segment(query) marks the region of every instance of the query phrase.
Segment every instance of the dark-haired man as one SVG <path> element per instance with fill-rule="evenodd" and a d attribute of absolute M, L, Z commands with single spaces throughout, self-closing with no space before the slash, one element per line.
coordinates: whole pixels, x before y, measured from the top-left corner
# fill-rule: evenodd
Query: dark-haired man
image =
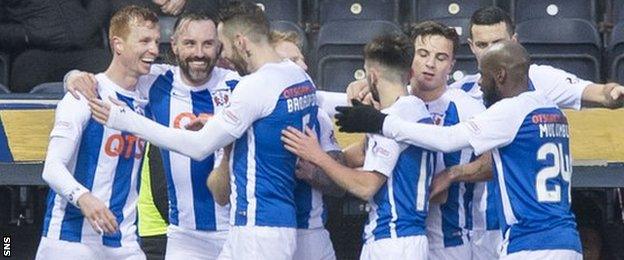
<path fill-rule="evenodd" d="M 505 234 L 501 252 L 501 259 L 582 259 L 580 241 L 573 214 L 570 209 L 570 194 L 571 160 L 569 152 L 569 131 L 566 117 L 546 93 L 540 90 L 533 90 L 529 75 L 530 59 L 525 49 L 516 42 L 507 41 L 492 45 L 484 54 L 480 66 L 483 76 L 480 80 L 486 103 L 493 104 L 485 111 L 465 122 L 445 127 L 409 122 L 392 115 L 387 116 L 369 106 L 339 107 L 338 125 L 347 132 L 380 132 L 394 139 L 438 151 L 451 152 L 472 147 L 477 155 L 491 150 L 494 162 L 495 182 L 499 192 L 497 205 L 502 224 L 501 228 Z"/>
<path fill-rule="evenodd" d="M 283 60 L 269 43 L 269 23 L 263 11 L 252 2 L 232 1 L 222 9 L 221 20 L 217 27 L 218 37 L 223 46 L 222 57 L 229 61 L 243 77 L 230 97 L 230 106 L 217 114 L 196 132 L 164 127 L 134 113 L 122 106 L 113 105 L 97 100 L 90 101 L 96 120 L 116 128 L 135 133 L 160 147 L 181 153 L 197 160 L 202 160 L 212 154 L 218 149 L 235 142 L 232 154 L 232 166 L 230 228 L 229 236 L 219 257 L 223 259 L 291 259 L 296 246 L 296 211 L 294 197 L 296 156 L 284 149 L 279 141 L 279 131 L 289 125 L 294 125 L 302 129 L 304 125 L 318 129 L 315 87 L 306 72 L 290 60 Z"/>
<path fill-rule="evenodd" d="M 313 131 L 307 128 L 304 133 L 290 126 L 283 134 L 283 140 L 287 149 L 302 158 L 320 166 L 331 179 L 352 194 L 369 202 L 371 209 L 368 223 L 364 230 L 365 243 L 363 247 L 360 259 L 426 259 L 428 251 L 425 223 L 428 205 L 428 187 L 433 168 L 434 154 L 422 148 L 405 144 L 377 135 L 368 135 L 368 145 L 362 170 L 349 168 L 335 161 L 321 149 Z M 409 95 L 405 87 L 409 79 L 413 48 L 405 36 L 382 36 L 367 44 L 364 50 L 366 75 L 370 91 L 385 113 L 392 114 L 410 122 L 422 122 L 431 123 L 431 119 L 423 103 L 419 98 Z"/>

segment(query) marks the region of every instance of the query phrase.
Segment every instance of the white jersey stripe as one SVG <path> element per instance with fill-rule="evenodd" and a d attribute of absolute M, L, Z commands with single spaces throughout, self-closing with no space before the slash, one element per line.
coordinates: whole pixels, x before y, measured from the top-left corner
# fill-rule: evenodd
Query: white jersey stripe
<path fill-rule="evenodd" d="M 499 189 L 501 193 L 501 197 L 505 218 L 507 225 L 511 225 L 516 223 L 517 221 L 512 209 L 510 199 L 508 195 L 505 180 L 505 175 L 499 151 L 498 149 L 492 150 L 492 154 L 495 164 L 498 175 Z"/>
<path fill-rule="evenodd" d="M 253 126 L 248 127 L 247 136 L 248 151 L 247 158 L 247 171 L 246 196 L 248 201 L 247 210 L 247 226 L 255 226 L 256 214 L 257 200 L 255 196 L 256 180 L 256 162 L 255 158 L 256 154 L 255 147 L 255 135 Z"/>

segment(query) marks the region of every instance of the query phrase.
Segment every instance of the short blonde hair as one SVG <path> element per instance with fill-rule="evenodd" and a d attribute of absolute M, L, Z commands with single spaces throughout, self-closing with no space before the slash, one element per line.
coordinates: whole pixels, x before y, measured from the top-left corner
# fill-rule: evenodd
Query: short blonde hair
<path fill-rule="evenodd" d="M 294 44 L 300 49 L 303 47 L 298 33 L 294 31 L 286 31 L 272 30 L 270 33 L 270 42 L 273 46 L 283 41 L 290 42 Z"/>
<path fill-rule="evenodd" d="M 124 7 L 115 13 L 112 17 L 110 22 L 109 35 L 109 39 L 115 36 L 119 37 L 125 40 L 129 33 L 131 25 L 140 25 L 146 22 L 150 22 L 154 24 L 158 24 L 158 18 L 156 14 L 150 10 L 144 7 L 140 7 L 135 5 L 130 5 L 125 7 Z"/>

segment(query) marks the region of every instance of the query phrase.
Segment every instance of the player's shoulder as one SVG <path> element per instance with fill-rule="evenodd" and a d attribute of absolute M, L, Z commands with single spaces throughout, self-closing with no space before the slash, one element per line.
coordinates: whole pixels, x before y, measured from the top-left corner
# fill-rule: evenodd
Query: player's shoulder
<path fill-rule="evenodd" d="M 557 107 L 555 103 L 548 98 L 545 93 L 539 90 L 533 91 L 528 91 L 514 97 L 503 99 L 496 103 L 491 106 L 488 110 L 497 111 L 501 113 L 506 113 L 510 115 L 515 114 L 521 114 L 525 115 L 530 113 L 535 110 L 540 108 Z"/>
<path fill-rule="evenodd" d="M 401 119 L 413 122 L 418 122 L 425 118 L 429 118 L 430 114 L 427 109 L 423 101 L 417 97 L 412 95 L 400 97 L 394 104 L 387 108 L 381 111 L 390 115 L 395 115 L 401 118 Z"/>

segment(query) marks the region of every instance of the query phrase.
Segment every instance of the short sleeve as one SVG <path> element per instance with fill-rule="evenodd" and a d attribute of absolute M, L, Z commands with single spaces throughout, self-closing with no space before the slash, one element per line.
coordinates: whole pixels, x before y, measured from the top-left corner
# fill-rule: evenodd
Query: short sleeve
<path fill-rule="evenodd" d="M 575 75 L 554 67 L 541 65 L 535 65 L 531 66 L 529 75 L 536 90 L 540 90 L 546 94 L 546 96 L 561 108 L 580 109 L 583 91 L 588 85 L 592 84 L 592 82 L 581 79 Z"/>
<path fill-rule="evenodd" d="M 363 168 L 366 171 L 375 171 L 380 173 L 389 178 L 391 177 L 393 171 L 401 151 L 401 147 L 399 143 L 389 138 L 376 134 L 368 135 L 368 143 Z"/>
<path fill-rule="evenodd" d="M 237 85 L 232 94 L 229 107 L 225 108 L 215 116 L 214 120 L 224 128 L 228 133 L 239 139 L 245 132 L 256 120 L 269 114 L 274 109 L 279 98 L 279 93 L 269 90 L 260 92 L 251 85 L 252 80 L 242 80 Z M 256 82 L 254 84 L 263 85 Z"/>
<path fill-rule="evenodd" d="M 460 123 L 458 126 L 459 132 L 464 130 L 470 144 L 473 148 L 476 155 L 479 155 L 494 148 L 500 147 L 508 144 L 512 142 L 519 128 L 524 120 L 523 110 L 517 108 L 518 104 L 512 100 L 504 100 L 497 103 L 484 112 L 479 114 L 467 121 Z"/>
<path fill-rule="evenodd" d="M 318 90 L 316 92 L 317 100 L 319 107 L 328 113 L 332 118 L 337 112 L 334 107 L 341 106 L 348 106 L 346 93 L 322 91 Z"/>
<path fill-rule="evenodd" d="M 318 110 L 317 117 L 319 122 L 320 132 L 319 141 L 321 146 L 324 151 L 340 151 L 341 149 L 337 141 L 334 132 L 332 119 L 329 116 L 324 110 L 319 108 Z"/>
<path fill-rule="evenodd" d="M 49 137 L 64 137 L 76 141 L 80 138 L 83 130 L 90 118 L 91 114 L 85 97 L 81 97 L 79 101 L 69 93 L 64 96 L 64 97 L 57 105 L 55 113 L 55 123 Z"/>

